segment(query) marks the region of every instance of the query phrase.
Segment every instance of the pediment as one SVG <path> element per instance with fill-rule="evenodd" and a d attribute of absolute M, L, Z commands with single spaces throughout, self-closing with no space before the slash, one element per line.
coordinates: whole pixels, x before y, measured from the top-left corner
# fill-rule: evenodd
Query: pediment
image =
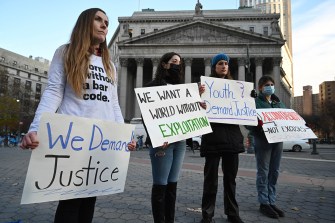
<path fill-rule="evenodd" d="M 134 38 L 118 42 L 119 46 L 131 44 L 132 45 L 162 45 L 160 44 L 169 45 L 199 45 L 222 44 L 256 44 L 275 43 L 280 45 L 284 45 L 284 40 L 277 38 L 270 37 L 233 27 L 224 25 L 220 25 L 207 22 L 203 21 L 194 21 L 190 22 L 184 23 L 169 27 L 158 31 L 135 37 Z"/>

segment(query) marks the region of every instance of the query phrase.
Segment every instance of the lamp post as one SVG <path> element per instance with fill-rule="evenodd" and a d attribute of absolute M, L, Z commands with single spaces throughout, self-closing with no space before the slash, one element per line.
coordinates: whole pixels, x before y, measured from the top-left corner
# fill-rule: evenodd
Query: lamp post
<path fill-rule="evenodd" d="M 316 147 L 316 139 L 312 139 L 312 149 L 313 149 L 311 153 L 313 155 L 318 155 L 319 154 Z"/>
<path fill-rule="evenodd" d="M 15 100 L 19 103 L 19 118 L 18 133 L 17 142 L 20 142 L 21 136 L 21 125 L 24 123 L 21 121 L 22 105 L 20 99 Z"/>

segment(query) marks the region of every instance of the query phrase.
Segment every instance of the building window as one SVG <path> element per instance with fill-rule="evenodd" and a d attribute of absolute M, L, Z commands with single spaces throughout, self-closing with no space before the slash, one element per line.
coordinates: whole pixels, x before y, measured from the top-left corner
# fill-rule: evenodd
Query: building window
<path fill-rule="evenodd" d="M 1 57 L 0 60 L 2 62 L 6 61 L 5 60 L 5 57 Z"/>
<path fill-rule="evenodd" d="M 47 75 L 47 71 L 44 71 L 44 74 Z"/>
<path fill-rule="evenodd" d="M 24 68 L 27 69 L 28 69 L 28 65 L 24 65 Z"/>
<path fill-rule="evenodd" d="M 156 28 L 155 27 L 154 32 L 158 31 L 158 28 Z"/>
<path fill-rule="evenodd" d="M 141 29 L 141 35 L 144 35 L 145 33 L 145 29 Z"/>
<path fill-rule="evenodd" d="M 7 92 L 8 88 L 8 76 L 6 75 L 1 75 L 0 78 L 1 85 L 0 86 L 0 95 L 5 94 Z"/>
<path fill-rule="evenodd" d="M 14 82 L 15 86 L 17 83 L 19 85 L 21 80 L 18 78 L 14 78 Z"/>
<path fill-rule="evenodd" d="M 13 64 L 14 66 L 17 65 L 17 61 L 13 61 Z"/>
<path fill-rule="evenodd" d="M 263 35 L 268 36 L 268 27 L 263 27 Z"/>
<path fill-rule="evenodd" d="M 30 90 L 31 88 L 31 81 L 29 81 L 27 80 L 25 84 L 25 89 Z"/>
<path fill-rule="evenodd" d="M 41 92 L 42 85 L 38 83 L 36 83 L 36 93 L 39 92 Z"/>
<path fill-rule="evenodd" d="M 254 27 L 249 27 L 249 31 L 252 32 L 254 32 Z"/>
<path fill-rule="evenodd" d="M 38 68 L 35 68 L 35 72 L 38 72 Z"/>

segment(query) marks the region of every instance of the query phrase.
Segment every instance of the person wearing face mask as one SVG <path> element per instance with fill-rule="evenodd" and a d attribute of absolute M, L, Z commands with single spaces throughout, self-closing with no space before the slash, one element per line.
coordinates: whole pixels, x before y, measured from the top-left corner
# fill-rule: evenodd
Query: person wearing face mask
<path fill-rule="evenodd" d="M 280 161 L 282 156 L 283 144 L 282 142 L 276 143 L 268 143 L 262 128 L 262 123 L 259 119 L 259 123 L 257 127 L 249 127 L 254 138 L 254 146 L 257 168 L 256 186 L 258 195 L 258 200 L 260 204 L 260 212 L 266 216 L 272 218 L 284 217 L 286 213 L 276 206 L 276 187 L 279 174 Z M 279 99 L 275 94 L 275 84 L 274 79 L 270 76 L 265 75 L 260 78 L 258 83 L 259 89 L 259 95 L 255 98 L 256 108 L 260 109 L 273 108 L 285 108 L 284 104 Z"/>
<path fill-rule="evenodd" d="M 221 168 L 224 174 L 223 182 L 224 188 L 224 210 L 229 222 L 236 223 L 244 223 L 239 216 L 239 208 L 236 199 L 236 178 L 238 170 L 239 160 L 239 153 L 245 152 L 243 141 L 243 136 L 239 126 L 237 125 L 218 123 L 211 123 L 211 127 L 213 132 L 202 136 L 202 141 L 200 151 L 200 155 L 205 158 L 202 204 L 202 218 L 201 223 L 210 223 L 214 222 L 214 215 L 217 191 L 218 189 L 218 170 L 221 158 L 222 160 Z M 229 70 L 229 57 L 225 54 L 221 53 L 213 57 L 211 63 L 211 77 L 227 79 L 233 79 Z"/>
<path fill-rule="evenodd" d="M 148 133 L 146 144 L 149 145 L 149 153 L 151 161 L 153 183 L 152 188 L 151 199 L 153 219 L 155 223 L 173 223 L 175 216 L 175 208 L 177 183 L 185 154 L 186 148 L 186 141 L 184 140 L 171 143 L 165 143 L 161 146 L 156 148 L 153 147 Z M 174 52 L 169 52 L 162 56 L 159 62 L 154 79 L 146 85 L 146 87 L 180 84 L 182 75 L 182 65 L 181 56 Z"/>

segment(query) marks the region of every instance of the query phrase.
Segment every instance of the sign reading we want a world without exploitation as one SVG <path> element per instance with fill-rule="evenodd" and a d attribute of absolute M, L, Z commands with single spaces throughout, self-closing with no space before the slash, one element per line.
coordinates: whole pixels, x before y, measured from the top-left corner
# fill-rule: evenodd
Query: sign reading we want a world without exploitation
<path fill-rule="evenodd" d="M 136 88 L 135 91 L 138 103 L 147 129 L 152 143 L 153 147 L 157 147 L 162 146 L 166 142 L 170 143 L 200 135 L 206 134 L 212 132 L 210 125 L 204 110 L 199 103 L 201 100 L 199 93 L 198 85 L 195 83 L 190 84 L 184 84 L 160 86 L 156 87 Z"/>
<path fill-rule="evenodd" d="M 105 195 L 123 192 L 127 174 L 130 153 L 127 146 L 133 137 L 135 125 L 114 123 L 104 120 L 90 119 L 58 114 L 44 113 L 41 118 L 40 125 L 38 132 L 39 142 L 39 146 L 32 151 L 31 157 L 21 200 L 21 204 L 37 203 L 42 202 Z"/>

